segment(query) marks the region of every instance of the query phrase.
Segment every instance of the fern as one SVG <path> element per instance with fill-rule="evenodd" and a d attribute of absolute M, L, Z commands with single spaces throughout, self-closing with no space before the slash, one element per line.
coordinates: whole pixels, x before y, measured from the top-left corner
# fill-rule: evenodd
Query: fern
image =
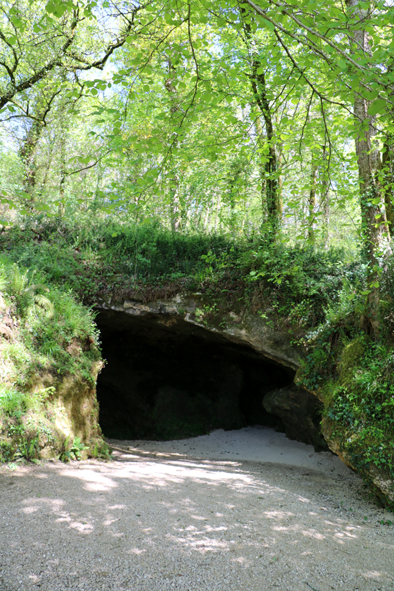
<path fill-rule="evenodd" d="M 52 302 L 45 295 L 41 294 L 36 294 L 32 297 L 34 297 L 34 302 L 27 307 L 26 314 L 29 318 L 30 317 L 38 313 L 41 313 L 48 318 L 52 318 L 54 314 L 54 306 Z"/>
<path fill-rule="evenodd" d="M 0 292 L 4 292 L 6 290 L 7 284 L 7 275 L 4 266 L 1 266 L 0 269 Z"/>
<path fill-rule="evenodd" d="M 9 279 L 9 283 L 7 291 L 11 294 L 9 295 L 21 296 L 23 295 L 27 287 L 29 281 L 27 268 L 23 273 L 16 264 L 13 264 L 12 267 Z"/>

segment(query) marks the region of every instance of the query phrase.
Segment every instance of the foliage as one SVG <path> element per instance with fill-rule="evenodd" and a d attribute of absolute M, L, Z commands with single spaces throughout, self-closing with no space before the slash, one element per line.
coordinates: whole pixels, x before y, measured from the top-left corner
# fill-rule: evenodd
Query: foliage
<path fill-rule="evenodd" d="M 94 447 L 90 449 L 91 456 L 96 459 L 110 460 L 112 455 L 112 449 L 103 441 L 98 442 L 96 441 L 93 446 Z"/>
<path fill-rule="evenodd" d="M 11 229 L 0 238 L 13 259 L 26 266 L 38 268 L 53 283 L 68 287 L 86 303 L 94 303 L 97 297 L 106 293 L 114 294 L 137 290 L 148 299 L 150 291 L 172 285 L 175 291 L 186 287 L 205 291 L 228 305 L 236 300 L 249 306 L 254 297 L 280 317 L 287 318 L 290 325 L 301 330 L 319 325 L 326 313 L 337 300 L 340 289 L 360 290 L 363 284 L 363 265 L 346 260 L 346 253 L 340 248 L 321 252 L 314 249 L 271 244 L 259 239 L 252 241 L 215 236 L 174 234 L 155 225 L 130 226 L 116 222 L 106 223 L 91 222 L 79 223 L 38 223 L 31 220 L 31 229 Z"/>
<path fill-rule="evenodd" d="M 331 249 L 327 251 L 317 251 L 312 248 L 287 248 L 283 245 L 276 245 L 269 247 L 262 245 L 257 250 L 246 253 L 246 262 L 250 264 L 249 281 L 253 282 L 257 281 L 268 287 L 273 301 L 272 305 L 279 315 L 289 317 L 291 323 L 304 327 L 313 327 L 318 325 L 329 315 L 331 307 L 342 301 L 340 296 L 341 290 L 349 288 L 354 291 L 360 288 L 363 283 L 363 270 L 361 265 L 353 262 L 346 262 L 346 253 L 340 249 Z"/>
<path fill-rule="evenodd" d="M 80 306 L 70 294 L 46 282 L 45 276 L 34 270 L 21 267 L 4 255 L 0 261 L 0 354 L 0 460 L 20 459 L 33 460 L 39 456 L 39 442 L 43 440 L 53 442 L 55 435 L 53 423 L 54 403 L 56 396 L 56 388 L 59 381 L 69 375 L 93 386 L 92 364 L 100 359 L 97 330 L 91 313 Z M 53 382 L 54 386 L 46 387 L 38 386 L 49 381 Z"/>
<path fill-rule="evenodd" d="M 303 342 L 307 350 L 306 362 L 298 376 L 298 382 L 319 394 L 325 402 L 324 420 L 328 422 L 333 435 L 354 466 L 370 481 L 367 470 L 372 465 L 384 470 L 394 479 L 394 392 L 393 369 L 394 365 L 392 324 L 388 322 L 380 340 L 375 340 L 364 331 L 363 318 L 367 312 L 364 291 L 357 292 L 346 281 L 336 302 L 330 302 L 326 312 L 325 322 L 307 335 Z M 390 318 L 394 311 L 391 296 L 388 290 L 391 284 L 389 280 L 381 290 L 380 315 Z M 393 263 L 389 259 L 388 266 Z"/>
<path fill-rule="evenodd" d="M 76 460 L 80 461 L 82 458 L 82 452 L 90 448 L 84 445 L 79 437 L 75 437 L 71 443 L 69 435 L 63 444 L 63 448 L 59 456 L 59 459 L 64 462 L 67 462 L 71 460 Z"/>
<path fill-rule="evenodd" d="M 6 235 L 2 237 L 3 243 L 10 251 L 11 256 L 26 265 L 39 267 L 52 282 L 70 285 L 75 292 L 92 294 L 92 282 L 101 280 L 114 283 L 120 274 L 136 280 L 155 279 L 174 279 L 191 276 L 196 264 L 203 267 L 200 257 L 210 249 L 220 253 L 230 249 L 231 245 L 224 237 L 219 237 L 174 235 L 155 224 L 145 224 L 141 226 L 130 226 L 113 222 L 99 222 L 80 224 L 50 222 L 38 225 L 39 231 L 30 232 L 28 227 L 24 232 L 14 228 Z"/>
<path fill-rule="evenodd" d="M 384 372 L 392 351 L 394 312 L 393 259 L 387 256 L 389 237 L 394 234 L 394 142 L 392 42 L 393 6 L 388 2 L 283 1 L 280 6 L 268 0 L 256 2 L 157 0 L 147 2 L 35 0 L 3 1 L 0 37 L 0 216 L 6 228 L 0 242 L 9 252 L 8 259 L 0 259 L 0 286 L 6 308 L 1 345 L 0 370 L 5 389 L 0 396 L 6 416 L 28 412 L 27 387 L 34 376 L 48 370 L 58 375 L 77 374 L 91 381 L 89 367 L 99 353 L 91 315 L 82 311 L 71 295 L 92 306 L 98 297 L 165 297 L 187 287 L 209 294 L 210 303 L 197 312 L 201 323 L 210 321 L 226 307 L 249 306 L 271 323 L 284 321 L 307 354 L 303 383 L 312 390 L 324 389 L 331 420 L 353 434 L 345 440 L 357 441 L 362 400 L 368 400 L 367 391 L 387 399 L 389 388 Z M 380 443 L 381 414 L 372 415 L 372 397 L 365 435 L 378 429 L 364 449 L 377 448 L 370 456 L 378 463 L 389 451 Z M 37 452 L 33 435 L 17 452 L 28 458 Z M 382 365 L 367 357 L 372 348 Z M 371 338 L 372 345 L 364 351 L 361 345 Z"/>
<path fill-rule="evenodd" d="M 47 388 L 34 393 L 29 391 L 25 392 L 10 389 L 10 388 L 3 384 L 0 388 L 0 407 L 2 412 L 7 415 L 19 418 L 25 413 L 30 410 L 35 410 L 46 401 L 49 395 L 53 394 L 54 388 L 52 387 Z"/>
<path fill-rule="evenodd" d="M 392 348 L 375 343 L 369 343 L 363 354 L 356 358 L 345 386 L 336 381 L 331 393 L 331 403 L 326 412 L 328 417 L 342 429 L 343 449 L 348 452 L 355 466 L 362 469 L 372 464 L 387 471 L 394 479 L 394 393 L 393 368 L 394 360 Z"/>
<path fill-rule="evenodd" d="M 309 389 L 319 392 L 325 401 L 325 418 L 332 422 L 334 432 L 355 465 L 364 470 L 371 463 L 388 471 L 394 476 L 394 413 L 393 403 L 394 398 L 392 338 L 392 322 L 388 322 L 380 341 L 373 340 L 364 330 L 363 318 L 367 313 L 365 289 L 365 264 L 352 261 L 342 249 L 317 250 L 269 243 L 260 239 L 253 241 L 229 239 L 223 236 L 175 235 L 157 225 L 127 226 L 121 223 L 101 224 L 96 221 L 83 224 L 32 221 L 30 227 L 10 229 L 0 237 L 4 247 L 9 250 L 8 259 L 3 259 L 1 271 L 2 290 L 22 320 L 18 329 L 25 341 L 6 343 L 4 354 L 17 368 L 13 388 L 4 387 L 0 393 L 2 412 L 12 417 L 15 425 L 11 430 L 16 444 L 2 443 L 2 458 L 36 458 L 38 431 L 24 428 L 19 420 L 38 399 L 22 392 L 30 371 L 40 371 L 45 365 L 44 356 L 50 359 L 50 366 L 61 372 L 84 371 L 82 363 L 67 353 L 67 346 L 92 334 L 98 343 L 91 316 L 82 313 L 73 299 L 59 290 L 56 284 L 64 284 L 87 301 L 93 302 L 99 293 L 122 291 L 126 287 L 139 290 L 143 297 L 149 297 L 150 290 L 172 284 L 178 290 L 190 286 L 208 294 L 210 304 L 201 309 L 201 323 L 220 317 L 223 305 L 253 306 L 275 321 L 285 321 L 306 353 L 306 362 L 298 380 Z M 394 319 L 393 290 L 389 276 L 382 282 L 380 308 L 382 317 Z M 68 438 L 64 443 L 60 456 L 62 460 L 79 459 L 84 448 L 80 440 Z M 167 437 L 186 426 L 169 418 Z M 42 290 L 52 305 L 43 308 L 33 297 Z M 93 457 L 110 457 L 108 450 L 97 444 Z M 93 356 L 86 355 L 86 372 Z M 17 266 L 14 261 L 28 265 L 30 270 Z M 387 267 L 391 269 L 392 260 L 386 259 Z"/>
<path fill-rule="evenodd" d="M 0 104 L 3 108 L 2 197 L 5 208 L 12 207 L 28 215 L 32 212 L 61 217 L 117 216 L 134 223 L 158 218 L 169 229 L 175 217 L 182 231 L 253 237 L 266 223 L 269 210 L 266 185 L 275 178 L 281 186 L 282 230 L 291 242 L 335 242 L 353 248 L 359 222 L 356 155 L 347 138 L 355 134 L 351 108 L 355 92 L 366 93 L 369 103 L 385 92 L 389 76 L 389 10 L 381 6 L 370 15 L 369 28 L 379 40 L 379 55 L 371 55 L 370 62 L 356 68 L 358 48 L 351 45 L 351 32 L 358 29 L 356 19 L 342 6 L 300 3 L 301 22 L 296 25 L 293 5 L 281 17 L 266 1 L 254 6 L 223 2 L 220 6 L 198 2 L 152 2 L 133 5 L 117 2 L 114 12 L 101 0 L 95 8 L 88 2 L 71 18 L 71 5 L 56 0 L 46 3 L 36 0 L 32 3 L 21 2 L 18 10 L 5 1 L 2 46 L 6 61 L 0 69 Z M 303 35 L 306 26 L 317 29 L 323 45 L 319 48 Z M 349 35 L 339 45 L 330 32 L 345 22 Z M 266 166 L 272 146 L 277 153 L 277 168 L 270 172 Z M 316 190 L 316 204 L 309 210 L 308 197 L 312 184 Z M 260 76 L 259 96 L 250 81 L 254 75 Z M 341 57 L 339 70 L 330 66 L 333 55 Z M 16 87 L 9 76 L 14 69 L 21 78 Z M 378 115 L 379 130 L 385 128 L 388 118 Z M 311 178 L 311 170 L 316 162 L 316 184 Z M 261 92 L 266 100 L 266 108 L 260 110 Z M 90 56 L 80 63 L 76 55 Z M 365 79 L 374 89 L 364 89 Z M 116 38 L 116 52 L 110 41 Z"/>

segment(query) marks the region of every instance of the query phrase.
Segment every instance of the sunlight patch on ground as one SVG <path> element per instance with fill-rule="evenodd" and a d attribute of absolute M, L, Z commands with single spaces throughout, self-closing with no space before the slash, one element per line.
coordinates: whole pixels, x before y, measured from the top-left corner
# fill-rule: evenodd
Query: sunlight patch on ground
<path fill-rule="evenodd" d="M 89 491 L 107 491 L 118 486 L 115 481 L 100 473 L 91 469 L 68 469 L 60 472 L 61 475 L 72 478 L 76 478 L 84 481 L 85 485 L 85 489 Z"/>

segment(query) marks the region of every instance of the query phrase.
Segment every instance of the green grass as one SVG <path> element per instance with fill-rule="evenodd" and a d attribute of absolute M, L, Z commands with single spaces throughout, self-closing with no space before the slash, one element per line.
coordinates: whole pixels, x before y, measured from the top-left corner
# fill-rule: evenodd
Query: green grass
<path fill-rule="evenodd" d="M 36 269 L 30 269 L 19 266 L 4 254 L 0 259 L 0 460 L 11 460 L 17 458 L 33 459 L 39 452 L 39 434 L 51 439 L 49 404 L 48 399 L 55 397 L 57 385 L 68 376 L 94 387 L 93 365 L 100 360 L 98 334 L 92 313 L 78 303 L 72 294 L 48 282 L 46 276 Z M 51 380 L 55 386 L 47 387 L 42 385 Z"/>
<path fill-rule="evenodd" d="M 324 319 L 326 307 L 337 298 L 345 277 L 352 285 L 362 283 L 362 264 L 348 261 L 343 250 L 316 251 L 312 249 L 290 248 L 281 244 L 269 246 L 262 241 L 230 240 L 224 236 L 184 235 L 161 230 L 157 225 L 130 226 L 113 222 L 93 222 L 82 225 L 53 221 L 39 224 L 31 219 L 24 231 L 15 227 L 0 237 L 0 242 L 18 264 L 39 269 L 49 282 L 68 288 L 88 305 L 94 303 L 97 297 L 115 293 L 126 298 L 134 291 L 140 291 L 147 299 L 184 289 L 203 291 L 215 298 L 233 303 L 236 299 L 247 306 L 255 296 L 259 298 L 266 309 L 271 307 L 275 314 L 289 319 L 289 323 L 303 328 L 316 326 Z"/>

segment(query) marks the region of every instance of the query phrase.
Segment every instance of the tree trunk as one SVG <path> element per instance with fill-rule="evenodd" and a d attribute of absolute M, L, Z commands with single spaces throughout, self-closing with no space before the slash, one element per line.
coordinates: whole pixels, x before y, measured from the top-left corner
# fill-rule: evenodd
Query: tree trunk
<path fill-rule="evenodd" d="M 387 221 L 389 228 L 390 236 L 394 237 L 394 212 L 393 201 L 394 179 L 393 144 L 392 139 L 388 137 L 385 141 L 384 146 L 384 150 L 382 158 L 383 185 L 385 208 Z"/>
<path fill-rule="evenodd" d="M 214 226 L 214 232 L 216 233 L 218 229 L 218 225 L 220 213 L 221 205 L 221 199 L 220 194 L 217 194 L 216 207 L 215 217 Z"/>
<path fill-rule="evenodd" d="M 310 179 L 310 187 L 308 203 L 308 243 L 313 246 L 315 245 L 315 219 L 316 197 L 316 188 L 317 174 L 318 168 L 317 161 L 312 156 Z"/>
<path fill-rule="evenodd" d="M 169 156 L 168 163 L 170 171 L 169 180 L 170 215 L 171 225 L 171 230 L 175 233 L 180 231 L 181 227 L 181 211 L 179 195 L 179 181 L 176 169 L 174 154 L 176 150 L 178 142 L 176 138 L 172 143 L 171 152 Z M 165 82 L 165 87 L 168 92 L 170 97 L 171 106 L 170 110 L 172 116 L 179 111 L 179 107 L 175 85 L 175 68 L 169 58 L 168 60 L 168 74 L 169 76 Z"/>
<path fill-rule="evenodd" d="M 257 144 L 259 151 L 259 165 L 258 163 L 261 186 L 260 184 L 261 204 L 262 220 L 264 224 L 266 217 L 267 213 L 266 190 L 266 184 L 265 171 L 264 160 L 262 157 L 262 155 L 265 143 L 265 140 L 262 126 L 260 116 L 257 116 L 255 123 L 256 128 Z"/>
<path fill-rule="evenodd" d="M 232 234 L 235 235 L 237 227 L 236 199 L 239 193 L 240 189 L 240 181 L 242 173 L 244 167 L 244 163 L 240 160 L 234 160 L 230 165 L 228 177 L 228 192 L 229 212 L 230 210 L 229 218 L 229 222 Z"/>
<path fill-rule="evenodd" d="M 210 209 L 211 208 L 207 207 L 204 220 L 203 229 L 204 233 L 206 233 L 208 225 L 209 217 L 210 213 Z"/>
<path fill-rule="evenodd" d="M 329 231 L 330 206 L 329 197 L 329 183 L 327 162 L 326 151 L 326 145 L 323 145 L 323 151 L 322 158 L 323 164 L 321 168 L 321 174 L 322 180 L 321 180 L 320 203 L 320 210 L 323 214 L 323 229 L 322 233 L 323 237 L 323 244 L 326 251 L 329 247 L 330 240 Z"/>
<path fill-rule="evenodd" d="M 330 212 L 329 193 L 329 188 L 328 183 L 326 179 L 324 179 L 322 184 L 322 188 L 320 201 L 321 205 L 321 209 L 323 213 L 323 242 L 325 250 L 328 250 L 330 244 L 329 225 Z"/>
<path fill-rule="evenodd" d="M 268 237 L 271 242 L 276 241 L 281 227 L 281 221 L 278 173 L 278 160 L 276 149 L 274 131 L 273 119 L 267 95 L 267 91 L 265 75 L 262 70 L 258 53 L 252 38 L 252 31 L 250 23 L 244 22 L 243 27 L 250 57 L 250 72 L 249 76 L 254 99 L 262 115 L 265 124 L 266 140 L 265 144 L 267 151 L 264 162 L 266 205 L 267 209 Z M 241 7 L 241 17 L 244 11 Z"/>
<path fill-rule="evenodd" d="M 59 193 L 58 214 L 61 219 L 65 216 L 65 184 L 67 172 L 66 171 L 66 138 L 64 121 L 65 115 L 65 111 L 63 108 L 61 111 L 62 119 L 60 123 L 60 138 L 59 136 L 60 144 L 60 178 Z"/>
<path fill-rule="evenodd" d="M 268 100 L 266 94 L 266 86 L 264 73 L 256 74 L 260 64 L 257 59 L 253 59 L 252 64 L 252 73 L 251 80 L 253 92 L 257 103 L 263 116 L 265 124 L 268 152 L 266 155 L 264 167 L 265 177 L 265 186 L 268 228 L 270 241 L 276 242 L 281 224 L 278 173 L 278 163 L 272 118 Z"/>
<path fill-rule="evenodd" d="M 29 196 L 26 203 L 28 208 L 32 209 L 34 205 L 36 181 L 36 148 L 42 133 L 42 124 L 38 121 L 34 120 L 31 126 L 27 132 L 23 144 L 19 150 L 19 155 L 24 165 L 23 188 L 24 192 L 28 194 Z"/>
<path fill-rule="evenodd" d="M 283 175 L 279 173 L 278 180 L 278 203 L 279 217 L 281 221 L 283 218 L 283 213 L 284 209 L 283 204 Z M 282 167 L 282 150 L 281 148 L 278 154 L 278 170 L 280 171 Z"/>
<path fill-rule="evenodd" d="M 170 179 L 170 208 L 171 226 L 171 230 L 175 233 L 180 231 L 181 227 L 181 212 L 179 196 L 178 187 L 178 179 L 175 173 Z"/>
<path fill-rule="evenodd" d="M 373 119 L 368 113 L 369 102 L 356 92 L 354 106 L 354 115 L 358 129 L 358 134 L 355 141 L 359 175 L 361 219 L 361 229 L 364 252 L 368 262 L 368 270 L 367 281 L 369 293 L 368 298 L 368 311 L 365 328 L 376 338 L 379 334 L 380 329 L 379 308 L 379 266 L 378 257 L 383 248 L 384 239 L 389 237 L 384 208 L 384 198 L 379 180 L 380 154 L 374 142 L 374 132 Z M 371 52 L 367 31 L 360 27 L 353 30 L 352 36 L 356 52 L 363 52 L 367 54 Z M 368 19 L 368 10 L 362 7 L 360 0 L 346 0 L 347 7 L 358 20 L 365 23 Z"/>

